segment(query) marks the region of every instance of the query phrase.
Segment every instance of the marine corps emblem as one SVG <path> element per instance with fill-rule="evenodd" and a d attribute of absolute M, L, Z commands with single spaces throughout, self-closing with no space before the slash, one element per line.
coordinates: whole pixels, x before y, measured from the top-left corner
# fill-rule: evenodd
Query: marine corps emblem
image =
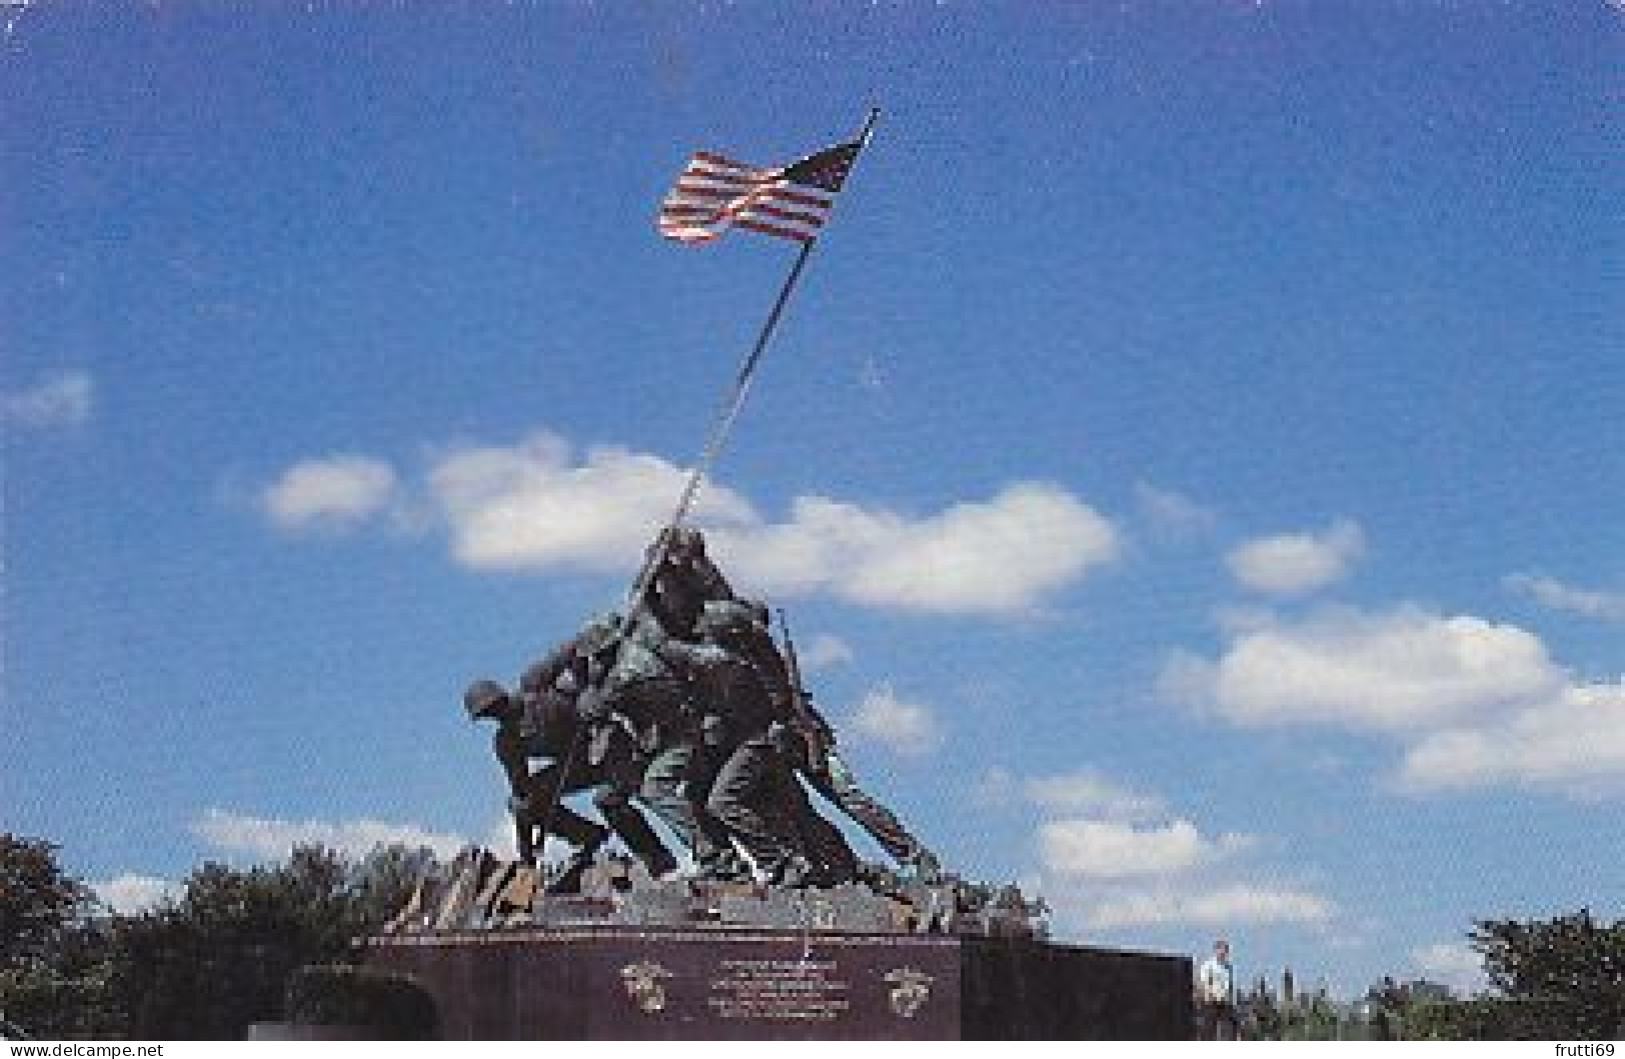
<path fill-rule="evenodd" d="M 907 966 L 889 971 L 883 978 L 893 986 L 889 995 L 890 1006 L 895 1013 L 904 1018 L 912 1018 L 929 998 L 933 977 L 919 970 Z"/>
<path fill-rule="evenodd" d="M 671 977 L 671 972 L 659 964 L 648 961 L 625 965 L 621 970 L 623 984 L 629 998 L 642 1012 L 649 1014 L 660 1012 L 666 1007 L 667 996 L 662 980 Z"/>

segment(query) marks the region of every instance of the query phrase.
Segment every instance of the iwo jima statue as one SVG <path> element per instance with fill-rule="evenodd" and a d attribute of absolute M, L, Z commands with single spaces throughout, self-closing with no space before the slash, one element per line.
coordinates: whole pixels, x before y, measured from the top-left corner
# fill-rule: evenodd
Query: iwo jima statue
<path fill-rule="evenodd" d="M 508 781 L 516 858 L 472 847 L 426 877 L 382 934 L 362 941 L 366 963 L 412 976 L 429 988 L 446 1037 L 670 1039 L 1038 1037 L 1139 1039 L 1186 1036 L 1191 1025 L 1190 960 L 1048 944 L 1044 903 L 1027 900 L 1016 886 L 975 885 L 943 870 L 936 856 L 856 780 L 804 684 L 782 612 L 776 636 L 767 605 L 735 592 L 686 516 L 743 403 L 756 368 L 839 190 L 875 123 L 873 111 L 857 138 L 782 168 L 756 169 L 709 152 L 696 153 L 661 207 L 659 229 L 670 240 L 700 245 L 734 226 L 797 241 L 802 246 L 671 516 L 655 536 L 622 609 L 596 617 L 527 668 L 512 688 L 485 677 L 468 685 L 463 706 L 474 721 L 495 723 L 494 750 Z M 866 863 L 815 805 L 813 795 L 841 811 L 885 851 L 890 864 Z M 550 836 L 569 848 L 562 862 L 540 863 Z M 681 845 L 668 849 L 651 817 Z"/>
<path fill-rule="evenodd" d="M 996 891 L 943 874 L 937 858 L 883 804 L 864 791 L 837 749 L 835 733 L 803 685 L 787 628 L 778 643 L 766 604 L 739 596 L 707 552 L 703 535 L 683 522 L 746 397 L 758 363 L 839 192 L 878 116 L 873 110 L 858 137 L 782 168 L 756 169 L 707 151 L 695 154 L 662 205 L 657 227 L 667 239 L 704 245 L 734 226 L 796 241 L 802 246 L 669 522 L 649 547 L 623 612 L 602 614 L 526 669 L 512 690 L 492 678 L 473 681 L 464 696 L 468 716 L 497 723 L 493 747 L 509 783 L 518 859 L 508 863 L 480 850 L 465 850 L 444 878 L 426 879 L 391 931 L 562 920 L 592 909 L 609 918 L 643 922 L 690 913 L 689 899 L 731 922 L 748 894 L 769 907 L 750 911 L 749 921 L 781 921 L 792 903 L 804 917 L 810 890 L 820 893 L 821 918 L 923 930 L 986 921 L 986 929 L 1030 933 L 1043 906 L 1026 902 L 1012 886 Z M 873 838 L 893 861 L 887 866 L 862 863 L 841 832 L 814 808 L 809 789 L 840 810 Z M 538 868 L 538 855 L 550 835 L 569 845 L 571 856 L 558 868 Z M 645 813 L 674 833 L 694 867 L 684 875 Z M 603 822 L 583 817 L 566 799 L 588 794 Z M 635 860 L 602 856 L 612 834 Z"/>
<path fill-rule="evenodd" d="M 577 922 L 640 924 L 705 922 L 834 928 L 1033 934 L 1042 908 L 1008 887 L 997 891 L 944 874 L 937 857 L 884 805 L 864 790 L 838 750 L 835 732 L 802 684 L 793 643 L 785 629 L 782 646 L 770 628 L 766 604 L 739 597 L 709 555 L 700 530 L 669 526 L 651 547 L 647 574 L 629 612 L 602 614 L 526 669 L 512 691 L 493 679 L 476 679 L 463 696 L 470 719 L 495 722 L 493 750 L 508 780 L 518 859 L 507 861 L 482 850 L 466 850 L 448 869 L 422 881 L 411 903 L 389 926 L 391 932 Z M 815 809 L 809 790 L 848 816 L 892 858 L 889 866 L 862 862 L 840 830 Z M 537 864 L 549 835 L 569 845 L 570 856 L 557 866 Z M 677 837 L 692 866 L 683 871 L 646 813 Z M 587 794 L 603 823 L 582 815 L 566 801 Z M 606 853 L 612 835 L 632 857 Z"/>
<path fill-rule="evenodd" d="M 604 614 L 524 672 L 515 695 L 489 680 L 475 681 L 464 697 L 471 718 L 496 717 L 495 751 L 511 782 L 520 859 L 532 864 L 539 839 L 551 830 L 574 846 L 574 855 L 548 889 L 552 894 L 578 894 L 585 871 L 613 828 L 654 880 L 671 875 L 677 864 L 632 803 L 639 802 L 669 827 L 692 855 L 698 883 L 760 882 L 788 887 L 829 886 L 857 880 L 860 863 L 839 831 L 815 812 L 797 775 L 865 828 L 899 864 L 935 878 L 936 860 L 885 807 L 864 793 L 835 751 L 833 732 L 800 683 L 792 644 L 781 651 L 769 629 L 766 605 L 738 598 L 707 552 L 699 530 L 673 528 L 658 543 L 647 587 L 630 615 Z M 559 804 L 559 794 L 588 789 L 610 828 L 591 823 Z M 529 773 L 526 757 L 547 758 L 550 764 Z"/>

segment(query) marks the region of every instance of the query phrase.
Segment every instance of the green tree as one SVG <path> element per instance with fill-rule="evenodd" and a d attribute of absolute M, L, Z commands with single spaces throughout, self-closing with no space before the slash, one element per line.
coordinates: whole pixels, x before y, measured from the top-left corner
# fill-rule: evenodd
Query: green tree
<path fill-rule="evenodd" d="M 357 865 L 323 846 L 299 846 L 284 864 L 238 870 L 218 863 L 205 863 L 187 879 L 183 897 L 171 906 L 134 916 L 117 917 L 111 926 L 114 972 L 108 984 L 119 1010 L 127 1013 L 129 1032 L 138 1037 L 180 1039 L 242 1039 L 250 1022 L 280 1020 L 289 975 L 306 964 L 353 962 L 353 939 L 376 929 L 403 904 L 419 872 L 434 862 L 428 851 L 382 846 Z"/>
<path fill-rule="evenodd" d="M 1412 997 L 1401 1013 L 1401 1023 L 1407 1039 L 1470 1040 L 1532 1040 L 1562 1038 L 1617 1038 L 1625 1034 L 1625 919 L 1610 925 L 1596 921 L 1587 910 L 1548 920 L 1478 920 L 1469 936 L 1473 946 L 1484 958 L 1484 968 L 1495 993 L 1464 1001 L 1435 995 Z"/>
<path fill-rule="evenodd" d="M 186 1039 L 240 1039 L 249 1022 L 278 1018 L 283 981 L 305 959 L 327 959 L 342 955 L 348 916 L 335 906 L 343 879 L 343 866 L 327 850 L 296 849 L 289 865 L 239 871 L 217 863 L 203 864 L 186 882 L 184 897 L 174 906 L 115 920 L 113 935 L 118 967 L 113 986 L 131 1017 L 131 1032 L 140 1037 Z"/>
<path fill-rule="evenodd" d="M 1547 1036 L 1610 1038 L 1625 1035 L 1625 919 L 1610 925 L 1595 921 L 1587 908 L 1577 913 L 1545 921 L 1479 920 L 1470 936 L 1474 948 L 1484 956 L 1486 973 L 1493 987 L 1506 999 L 1542 1008 L 1552 1021 Z"/>
<path fill-rule="evenodd" d="M 433 851 L 425 847 L 409 847 L 399 843 L 377 845 L 353 870 L 353 885 L 356 891 L 358 925 L 367 930 L 377 929 L 393 917 L 406 905 L 418 884 L 437 863 Z"/>
<path fill-rule="evenodd" d="M 1238 996 L 1238 1009 L 1245 1039 L 1257 1040 L 1279 1040 L 1283 1030 L 1284 1020 L 1281 1007 L 1265 981 L 1261 977 L 1250 990 Z"/>
<path fill-rule="evenodd" d="M 130 1036 L 178 1039 L 242 1039 L 249 1022 L 280 1019 L 289 974 L 306 964 L 354 961 L 353 939 L 377 929 L 405 903 L 418 879 L 435 863 L 430 850 L 380 845 L 358 863 L 320 846 L 296 847 L 285 863 L 238 869 L 210 862 L 192 871 L 179 898 L 137 915 L 113 915 L 97 904 L 88 888 L 61 868 L 51 842 L 0 834 L 0 1012 L 41 1036 Z"/>
<path fill-rule="evenodd" d="M 44 957 L 55 943 L 62 929 L 83 915 L 93 901 L 90 891 L 61 868 L 56 857 L 58 847 L 47 841 L 0 833 L 0 965 L 10 969 Z"/>
<path fill-rule="evenodd" d="M 105 925 L 93 915 L 96 905 L 90 890 L 61 867 L 57 859 L 58 847 L 46 840 L 0 833 L 0 1012 L 38 1036 L 62 1036 L 115 1030 L 119 1019 L 101 1003 L 108 969 Z"/>

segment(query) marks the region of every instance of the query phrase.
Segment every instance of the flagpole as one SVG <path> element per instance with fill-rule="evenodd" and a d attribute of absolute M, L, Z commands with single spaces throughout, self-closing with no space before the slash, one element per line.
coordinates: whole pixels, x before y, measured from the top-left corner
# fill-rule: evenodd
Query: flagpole
<path fill-rule="evenodd" d="M 785 307 L 800 278 L 818 238 L 816 234 L 804 242 L 794 261 L 751 350 L 741 363 L 714 424 L 707 444 L 687 481 L 669 522 L 659 533 L 654 547 L 648 550 L 628 597 L 626 612 L 628 627 L 640 608 L 656 571 L 664 560 L 673 535 L 691 508 L 703 481 L 719 455 L 734 422 L 741 412 L 757 367 L 776 329 Z M 544 842 L 583 744 L 588 725 L 579 724 L 558 767 L 558 777 L 540 820 L 540 830 Z M 879 108 L 871 108 L 855 141 L 860 155 L 870 138 L 879 116 Z"/>
<path fill-rule="evenodd" d="M 758 366 L 776 330 L 784 310 L 820 237 L 815 234 L 803 243 L 776 297 L 752 348 L 742 361 L 716 417 L 707 443 L 687 480 L 672 514 L 644 561 L 628 597 L 628 618 L 637 609 L 666 553 L 673 530 L 679 528 L 692 506 L 705 479 L 714 465 L 745 403 Z M 853 164 L 868 144 L 880 113 L 878 108 L 871 108 L 855 140 L 858 148 Z"/>

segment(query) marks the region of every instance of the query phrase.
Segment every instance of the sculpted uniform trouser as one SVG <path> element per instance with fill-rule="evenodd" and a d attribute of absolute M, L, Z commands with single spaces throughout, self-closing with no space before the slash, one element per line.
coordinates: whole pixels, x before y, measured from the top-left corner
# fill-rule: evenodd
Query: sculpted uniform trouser
<path fill-rule="evenodd" d="M 737 746 L 719 767 L 707 801 L 707 808 L 743 846 L 758 868 L 771 880 L 777 880 L 795 855 L 802 851 L 801 830 L 789 788 L 796 785 L 793 776 L 774 746 L 764 737 L 746 740 Z"/>
<path fill-rule="evenodd" d="M 689 787 L 698 767 L 699 733 L 686 718 L 686 695 L 681 685 L 664 679 L 647 679 L 627 685 L 617 695 L 616 707 L 638 725 L 647 757 L 635 793 L 690 849 L 696 861 L 702 868 L 715 863 L 727 841 L 719 824 L 689 798 Z"/>
<path fill-rule="evenodd" d="M 718 770 L 707 801 L 710 812 L 739 840 L 756 864 L 771 881 L 779 879 L 793 856 L 800 855 L 829 884 L 854 878 L 859 860 L 838 830 L 816 812 L 785 757 L 771 739 L 765 736 L 744 741 L 729 755 Z"/>
<path fill-rule="evenodd" d="M 695 740 L 685 740 L 659 748 L 647 764 L 638 796 L 689 846 L 698 867 L 707 871 L 716 866 L 729 848 L 726 832 L 704 807 L 695 804 L 688 792 L 698 766 L 699 749 Z"/>
<path fill-rule="evenodd" d="M 822 795 L 837 805 L 876 840 L 888 854 L 898 862 L 905 864 L 913 860 L 923 847 L 891 811 L 860 788 L 850 771 L 833 748 L 826 755 L 827 760 L 824 768 L 809 768 L 804 772 L 810 784 Z"/>
<path fill-rule="evenodd" d="M 704 736 L 703 732 L 685 788 L 685 795 L 708 842 L 708 856 L 699 862 L 701 878 L 716 881 L 749 881 L 751 874 L 749 864 L 740 856 L 727 827 L 711 810 L 709 799 L 721 768 L 731 752 L 730 748 Z"/>
<path fill-rule="evenodd" d="M 563 804 L 563 798 L 592 786 L 583 778 L 567 778 L 563 787 L 559 788 L 561 767 L 556 761 L 536 769 L 530 776 L 526 800 L 531 819 L 541 833 L 537 837 L 539 847 L 548 834 L 555 834 L 579 850 L 599 845 L 610 830 L 582 816 Z"/>
<path fill-rule="evenodd" d="M 604 827 L 579 815 L 561 802 L 564 796 L 594 789 L 593 802 L 611 829 L 654 876 L 663 874 L 675 867 L 675 861 L 642 813 L 634 807 L 625 792 L 629 774 L 634 788 L 638 771 L 628 746 L 623 744 L 612 749 L 604 761 L 594 764 L 583 760 L 583 753 L 571 765 L 562 789 L 557 786 L 563 766 L 555 761 L 532 773 L 530 803 L 533 815 L 545 812 L 557 793 L 550 820 L 533 817 L 548 830 L 581 849 L 597 846 L 607 832 Z"/>
<path fill-rule="evenodd" d="M 805 856 L 824 872 L 831 882 L 848 881 L 858 875 L 859 859 L 838 828 L 816 811 L 805 791 L 792 775 L 789 782 Z"/>

